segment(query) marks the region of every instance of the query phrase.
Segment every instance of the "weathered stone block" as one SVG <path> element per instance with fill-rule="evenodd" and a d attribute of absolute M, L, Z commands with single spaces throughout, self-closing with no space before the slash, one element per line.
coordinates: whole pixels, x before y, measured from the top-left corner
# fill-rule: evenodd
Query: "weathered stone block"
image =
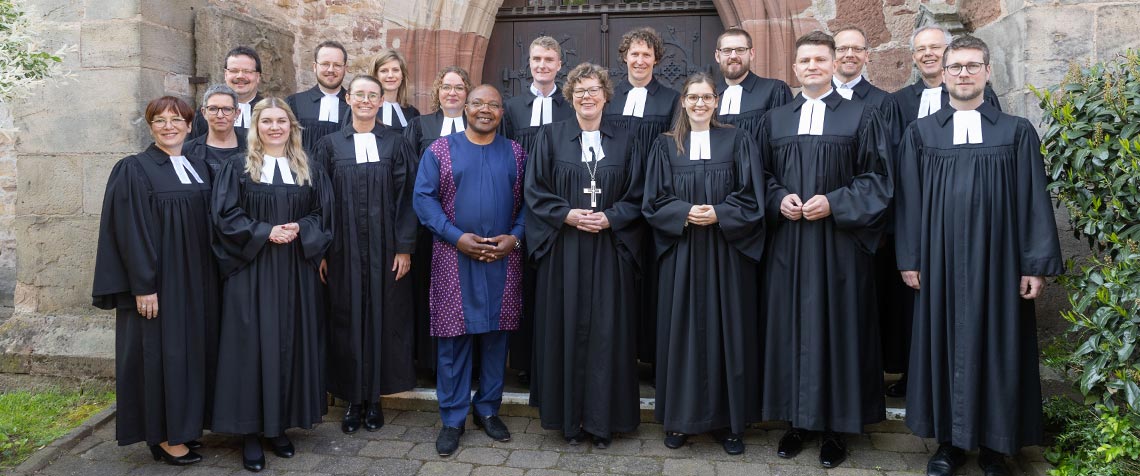
<path fill-rule="evenodd" d="M 30 216 L 17 216 L 15 228 L 17 240 L 20 244 L 17 250 L 18 259 L 17 278 L 20 284 L 27 287 L 24 291 L 29 304 L 34 306 L 36 312 L 47 313 L 64 309 L 90 309 L 90 287 L 97 242 L 98 218 L 91 217 L 53 218 Z"/>
<path fill-rule="evenodd" d="M 142 16 L 143 20 L 185 32 L 193 32 L 195 10 L 204 8 L 207 2 L 203 0 L 182 0 L 174 2 L 167 0 L 139 0 L 139 10 Z"/>
<path fill-rule="evenodd" d="M 294 61 L 294 35 L 288 26 L 274 24 L 214 7 L 196 10 L 195 21 L 195 49 L 197 54 L 196 75 L 208 77 L 210 82 L 223 82 L 224 55 L 232 48 L 239 45 L 250 46 L 258 52 L 262 63 L 262 70 L 260 92 L 264 95 L 286 96 L 296 91 L 296 73 Z"/>
<path fill-rule="evenodd" d="M 85 378 L 114 378 L 114 320 L 105 315 L 47 315 L 18 313 L 0 325 L 0 372 L 66 376 Z"/>
<path fill-rule="evenodd" d="M 1094 15 L 1091 9 L 1079 6 L 1031 7 L 1025 10 L 1026 20 L 1026 40 L 1023 47 L 1026 53 L 1026 63 L 1034 66 L 1026 72 L 1025 82 L 1040 87 L 1047 87 L 1058 84 L 1065 74 L 1070 61 L 1080 61 L 1095 56 L 1093 42 L 1089 40 L 1088 32 L 1094 31 Z"/>
<path fill-rule="evenodd" d="M 1140 4 L 1132 3 L 1130 4 L 1118 4 L 1102 6 L 1096 10 L 1096 53 L 1099 60 L 1109 60 L 1130 48 L 1135 49 L 1140 47 L 1140 31 L 1137 27 L 1137 21 L 1140 17 Z"/>
<path fill-rule="evenodd" d="M 194 65 L 194 42 L 193 35 L 189 32 L 171 29 L 164 26 L 144 21 L 140 25 L 141 41 L 141 52 L 142 56 L 140 66 L 164 71 L 188 74 L 193 73 Z"/>
<path fill-rule="evenodd" d="M 995 91 L 1000 95 L 1015 91 L 1025 89 L 1025 72 L 1027 66 L 1025 62 L 1026 24 L 1025 13 L 1017 12 L 974 32 L 975 35 L 987 43 L 990 49 L 992 72 L 991 80 Z"/>
<path fill-rule="evenodd" d="M 123 156 L 106 156 L 98 155 L 82 157 L 83 177 L 83 215 L 100 215 L 107 181 L 110 173 L 114 166 L 121 160 Z"/>
<path fill-rule="evenodd" d="M 36 155 L 67 153 L 122 153 L 136 150 L 144 136 L 150 137 L 141 119 L 145 102 L 140 102 L 138 90 L 140 73 L 137 69 L 84 70 L 76 72 L 75 80 L 60 88 L 39 88 L 13 108 L 16 125 L 20 129 L 18 149 L 21 154 Z M 48 111 L 66 111 L 66 120 L 59 115 L 46 113 Z M 99 100 L 93 100 L 92 94 L 99 91 Z"/>
<path fill-rule="evenodd" d="M 85 0 L 39 0 L 27 3 L 33 7 L 43 21 L 52 22 L 69 22 L 81 20 L 83 17 Z"/>
<path fill-rule="evenodd" d="M 843 2 L 836 2 L 837 13 L 835 19 L 829 23 L 831 31 L 846 25 L 857 25 L 866 32 L 867 45 L 873 47 L 890 41 L 891 35 L 887 28 L 881 0 L 850 0 Z"/>
<path fill-rule="evenodd" d="M 82 66 L 86 68 L 115 67 L 123 67 L 138 66 L 141 56 L 140 22 L 134 19 L 93 22 L 84 22 L 81 27 L 81 39 L 80 54 Z"/>
<path fill-rule="evenodd" d="M 137 16 L 139 12 L 139 0 L 85 0 L 86 7 L 85 14 L 86 19 L 91 20 L 124 19 L 133 18 Z"/>
<path fill-rule="evenodd" d="M 19 215 L 73 215 L 79 213 L 83 206 L 83 176 L 82 159 L 75 157 L 47 156 L 23 156 L 18 159 L 17 211 Z"/>

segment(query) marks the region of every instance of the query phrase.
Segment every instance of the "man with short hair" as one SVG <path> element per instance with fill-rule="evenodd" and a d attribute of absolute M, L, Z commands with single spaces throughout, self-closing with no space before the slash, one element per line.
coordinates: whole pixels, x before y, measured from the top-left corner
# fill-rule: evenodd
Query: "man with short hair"
<path fill-rule="evenodd" d="M 721 123 L 734 125 L 747 131 L 755 140 L 758 136 L 762 119 L 766 112 L 789 102 L 792 98 L 791 90 L 786 83 L 780 80 L 760 77 L 751 71 L 751 62 L 755 57 L 751 35 L 741 28 L 730 28 L 718 37 L 714 55 L 725 81 L 716 88 L 720 101 L 717 118 Z"/>
<path fill-rule="evenodd" d="M 413 202 L 418 218 L 435 236 L 430 294 L 431 335 L 437 338 L 437 396 L 443 425 L 435 443 L 439 456 L 449 456 L 457 450 L 469 407 L 474 407 L 474 423 L 495 441 L 510 441 L 510 432 L 497 415 L 502 400 L 509 331 L 517 330 L 522 313 L 522 236 L 524 224 L 522 188 L 527 154 L 519 144 L 497 134 L 503 112 L 501 94 L 491 85 L 481 85 L 470 92 L 465 109 L 468 127 L 462 132 L 442 137 L 429 146 L 421 158 Z M 479 358 L 478 390 L 471 396 L 472 364 L 476 354 Z"/>
<path fill-rule="evenodd" d="M 769 111 L 758 145 L 768 187 L 766 214 L 770 218 L 765 252 L 762 303 L 766 323 L 762 407 L 764 420 L 788 420 L 792 426 L 779 441 L 777 455 L 789 459 L 800 452 L 805 442 L 823 431 L 818 461 L 826 468 L 837 467 L 848 455 L 842 433 L 862 433 L 864 425 L 881 421 L 885 416 L 873 281 L 864 278 L 873 268 L 873 256 L 892 193 L 886 138 L 874 109 L 864 102 L 846 100 L 834 92 L 835 44 L 831 36 L 816 30 L 797 39 L 794 70 L 803 90 L 791 103 Z"/>
<path fill-rule="evenodd" d="M 225 57 L 223 65 L 225 82 L 237 95 L 237 110 L 233 116 L 235 132 L 238 136 L 246 137 L 251 126 L 250 121 L 253 106 L 262 99 L 258 92 L 262 71 L 260 57 L 254 49 L 246 46 L 238 46 L 229 51 Z M 189 138 L 194 138 L 205 134 L 208 128 L 203 114 L 195 116 Z"/>
<path fill-rule="evenodd" d="M 186 142 L 183 147 L 186 157 L 200 157 L 209 167 L 211 174 L 217 175 L 225 161 L 246 150 L 246 137 L 235 134 L 233 117 L 237 112 L 237 94 L 229 87 L 223 84 L 216 84 L 209 87 L 204 94 L 198 117 L 203 117 L 208 125 L 206 134 Z"/>
<path fill-rule="evenodd" d="M 936 438 L 941 445 L 926 466 L 928 476 L 952 476 L 964 460 L 964 450 L 981 447 L 978 462 L 986 476 L 1009 476 L 1002 454 L 1013 455 L 1025 446 L 1041 443 L 1042 413 L 1034 301 L 1045 284 L 1044 277 L 1059 275 L 1064 269 L 1037 131 L 1027 119 L 1002 113 L 984 99 L 984 87 L 990 76 L 989 49 L 983 41 L 966 35 L 951 41 L 942 58 L 943 82 L 950 95 L 950 105 L 909 125 L 899 151 L 896 227 L 898 267 L 905 282 L 917 291 L 907 393 L 906 424 L 919 437 Z"/>
<path fill-rule="evenodd" d="M 837 62 L 833 82 L 836 92 L 847 99 L 863 101 L 878 109 L 888 93 L 871 84 L 863 74 L 865 66 L 869 61 L 870 52 L 867 43 L 865 31 L 856 26 L 847 26 L 838 29 L 834 34 L 834 39 L 836 44 Z"/>
<path fill-rule="evenodd" d="M 312 154 L 315 150 L 315 145 L 323 136 L 341 129 L 342 117 L 351 121 L 351 115 L 344 114 L 348 109 L 345 90 L 342 86 L 347 66 L 348 56 L 346 49 L 337 41 L 327 40 L 318 44 L 314 50 L 312 67 L 318 83 L 308 90 L 289 95 L 286 100 L 302 127 L 302 143 L 307 153 Z"/>

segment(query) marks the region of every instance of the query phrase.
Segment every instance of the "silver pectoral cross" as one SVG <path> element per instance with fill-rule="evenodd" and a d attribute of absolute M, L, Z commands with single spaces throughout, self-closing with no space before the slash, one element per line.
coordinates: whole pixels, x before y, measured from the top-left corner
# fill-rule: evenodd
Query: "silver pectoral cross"
<path fill-rule="evenodd" d="M 591 180 L 589 188 L 584 188 L 583 191 L 584 194 L 589 194 L 591 198 L 591 208 L 597 208 L 597 196 L 602 193 L 602 190 L 596 187 L 596 180 Z"/>

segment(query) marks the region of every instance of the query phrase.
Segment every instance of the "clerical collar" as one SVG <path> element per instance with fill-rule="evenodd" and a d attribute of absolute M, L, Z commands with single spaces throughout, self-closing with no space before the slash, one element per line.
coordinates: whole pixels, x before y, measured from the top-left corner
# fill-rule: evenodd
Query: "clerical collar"
<path fill-rule="evenodd" d="M 628 91 L 622 115 L 629 116 L 643 117 L 648 94 L 648 89 L 644 87 L 633 87 Z"/>
<path fill-rule="evenodd" d="M 726 115 L 739 114 L 740 110 L 743 93 L 743 87 L 738 84 L 727 87 L 722 94 L 719 112 L 720 115 Z"/>
<path fill-rule="evenodd" d="M 605 156 L 604 150 L 602 146 L 601 131 L 581 131 L 581 143 L 582 153 L 581 158 L 582 162 L 596 162 L 602 160 Z"/>
<path fill-rule="evenodd" d="M 691 131 L 690 135 L 689 160 L 711 160 L 711 151 L 710 130 L 701 131 Z"/>
<path fill-rule="evenodd" d="M 440 138 L 455 133 L 465 131 L 465 127 L 462 116 L 452 117 L 448 117 L 441 113 L 442 121 L 440 133 Z"/>
<path fill-rule="evenodd" d="M 251 118 L 251 102 L 239 103 L 238 104 L 239 113 L 235 119 L 234 125 L 235 127 L 250 128 Z"/>
<path fill-rule="evenodd" d="M 379 161 L 377 142 L 376 136 L 371 132 L 353 133 L 355 155 L 356 163 L 359 164 Z"/>
<path fill-rule="evenodd" d="M 260 181 L 261 183 L 268 184 L 272 184 L 275 170 L 277 170 L 282 183 L 287 184 L 296 185 L 290 169 L 288 158 L 284 157 L 275 157 L 264 153 Z"/>
<path fill-rule="evenodd" d="M 531 94 L 538 98 L 553 98 L 558 89 L 557 84 L 554 85 L 554 87 L 548 95 L 543 95 L 540 90 L 534 82 L 530 86 L 530 90 Z"/>
<path fill-rule="evenodd" d="M 336 93 L 329 94 L 319 90 L 322 94 L 320 101 L 318 119 L 319 121 L 328 122 L 339 123 L 340 119 L 340 113 L 339 108 L 341 101 L 340 96 Z"/>
<path fill-rule="evenodd" d="M 191 184 L 190 175 L 198 184 L 202 184 L 203 182 L 199 175 L 186 157 L 182 155 L 176 156 L 169 156 L 171 162 L 174 170 L 179 179 L 181 184 Z"/>
<path fill-rule="evenodd" d="M 954 111 L 953 116 L 954 125 L 953 130 L 953 145 L 972 144 L 981 144 L 983 140 L 981 114 L 976 110 Z"/>
<path fill-rule="evenodd" d="M 942 103 L 942 87 L 927 88 L 922 91 L 921 97 L 916 119 L 922 118 L 937 112 L 941 109 Z"/>
<path fill-rule="evenodd" d="M 407 127 L 407 121 L 403 113 L 400 104 L 386 101 L 383 103 L 382 118 L 382 122 L 386 125 L 393 126 L 393 113 L 398 119 L 401 127 Z"/>
<path fill-rule="evenodd" d="M 831 95 L 834 89 L 829 89 L 828 92 L 822 95 L 818 98 L 811 98 L 802 92 L 801 95 L 804 99 L 804 103 L 800 106 L 800 113 L 798 129 L 797 135 L 813 135 L 817 136 L 822 135 L 827 106 L 823 99 Z"/>

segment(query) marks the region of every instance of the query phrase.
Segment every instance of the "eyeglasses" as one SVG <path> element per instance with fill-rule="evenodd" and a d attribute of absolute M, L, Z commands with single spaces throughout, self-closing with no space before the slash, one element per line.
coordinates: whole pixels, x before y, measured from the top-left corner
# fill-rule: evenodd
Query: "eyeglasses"
<path fill-rule="evenodd" d="M 705 94 L 701 95 L 693 94 L 688 94 L 684 96 L 684 100 L 687 105 L 695 105 L 701 102 L 708 104 L 712 104 L 716 100 L 717 96 L 714 94 Z"/>
<path fill-rule="evenodd" d="M 836 48 L 836 52 L 840 54 L 846 54 L 847 52 L 862 53 L 867 51 L 868 49 L 867 47 L 847 46 L 841 46 Z"/>
<path fill-rule="evenodd" d="M 207 114 L 212 115 L 219 115 L 223 117 L 229 116 L 233 114 L 236 110 L 236 108 L 232 107 L 207 106 L 203 108 Z"/>
<path fill-rule="evenodd" d="M 334 70 L 339 71 L 341 70 L 346 66 L 342 63 L 322 62 L 316 64 L 320 70 Z"/>
<path fill-rule="evenodd" d="M 185 126 L 187 121 L 180 117 L 176 117 L 169 119 L 163 118 L 153 119 L 150 124 L 159 128 L 164 128 L 169 125 L 177 127 L 181 126 Z"/>
<path fill-rule="evenodd" d="M 945 70 L 950 74 L 954 76 L 959 76 L 964 70 L 971 75 L 977 74 L 988 64 L 980 63 L 968 63 L 964 65 L 955 63 L 950 65 L 945 66 Z"/>
<path fill-rule="evenodd" d="M 499 103 L 491 102 L 486 103 L 482 102 L 473 102 L 466 105 L 474 110 L 478 110 L 486 108 L 491 111 L 496 111 L 500 110 L 503 106 Z"/>
<path fill-rule="evenodd" d="M 466 86 L 462 85 L 456 85 L 444 84 L 440 86 L 440 91 L 446 93 L 454 92 L 459 93 L 466 91 Z"/>
<path fill-rule="evenodd" d="M 255 70 L 234 68 L 232 69 L 223 69 L 228 74 L 235 75 L 252 75 L 259 72 Z"/>
<path fill-rule="evenodd" d="M 358 101 L 378 102 L 380 95 L 376 93 L 370 93 L 356 92 L 351 95 L 351 97 Z"/>
<path fill-rule="evenodd" d="M 730 56 L 734 53 L 738 56 L 744 56 L 752 47 L 739 47 L 733 48 L 727 47 L 725 48 L 721 48 L 718 50 L 722 56 Z"/>
<path fill-rule="evenodd" d="M 942 51 L 947 45 L 936 44 L 934 45 L 927 45 L 921 46 L 914 48 L 914 51 L 920 54 L 924 54 L 928 52 L 932 53 L 936 53 Z"/>
<path fill-rule="evenodd" d="M 572 92 L 573 97 L 578 98 L 583 98 L 587 96 L 594 97 L 598 96 L 602 90 L 602 86 L 595 86 L 590 88 L 578 89 L 574 89 Z"/>

